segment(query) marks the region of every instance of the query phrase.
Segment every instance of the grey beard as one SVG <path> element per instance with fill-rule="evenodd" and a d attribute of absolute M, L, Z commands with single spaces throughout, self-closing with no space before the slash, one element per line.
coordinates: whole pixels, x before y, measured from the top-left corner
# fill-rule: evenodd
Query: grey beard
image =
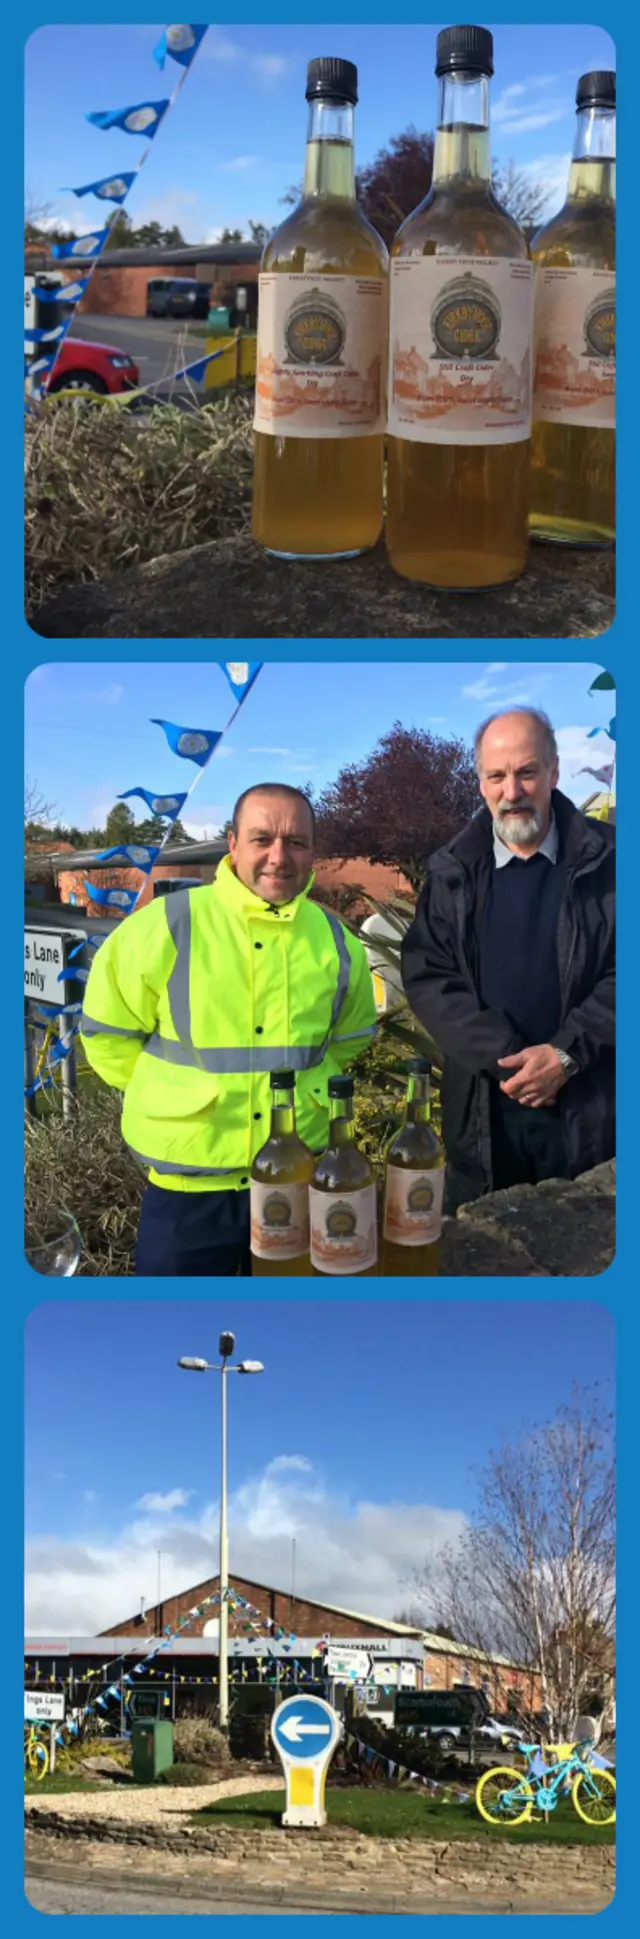
<path fill-rule="evenodd" d="M 506 814 L 499 809 L 494 818 L 494 828 L 500 839 L 507 844 L 527 845 L 540 835 L 543 823 L 543 816 L 534 806 L 520 812 L 512 811 Z"/>

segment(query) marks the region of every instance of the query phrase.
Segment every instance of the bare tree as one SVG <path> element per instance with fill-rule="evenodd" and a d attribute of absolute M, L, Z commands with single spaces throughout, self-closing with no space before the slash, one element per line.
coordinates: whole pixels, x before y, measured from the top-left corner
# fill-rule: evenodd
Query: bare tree
<path fill-rule="evenodd" d="M 42 225 L 52 214 L 52 204 L 44 198 L 41 188 L 38 184 L 27 182 L 25 189 L 25 202 L 24 213 L 25 229 L 27 233 L 33 230 L 38 231 Z"/>
<path fill-rule="evenodd" d="M 427 1601 L 431 1614 L 475 1650 L 500 1654 L 539 1673 L 541 1701 L 553 1733 L 566 1734 L 598 1690 L 605 1699 L 613 1683 L 615 1595 L 615 1488 L 612 1422 L 597 1387 L 584 1394 L 575 1388 L 571 1403 L 546 1424 L 532 1429 L 517 1443 L 492 1450 L 478 1478 L 478 1507 L 457 1548 L 445 1550 L 414 1582 L 414 1590 Z"/>
<path fill-rule="evenodd" d="M 39 785 L 26 776 L 24 791 L 24 814 L 25 830 L 43 831 L 49 828 L 54 821 L 56 813 L 55 804 L 48 802 L 42 794 Z"/>
<path fill-rule="evenodd" d="M 548 194 L 544 184 L 532 181 L 525 171 L 518 168 L 512 158 L 505 167 L 495 164 L 492 171 L 492 189 L 498 201 L 523 228 L 535 232 L 542 222 L 547 206 Z"/>

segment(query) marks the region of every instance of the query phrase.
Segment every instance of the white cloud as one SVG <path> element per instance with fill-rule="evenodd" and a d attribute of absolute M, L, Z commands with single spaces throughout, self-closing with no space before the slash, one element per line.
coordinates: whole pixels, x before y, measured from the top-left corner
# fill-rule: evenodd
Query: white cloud
<path fill-rule="evenodd" d="M 288 71 L 291 64 L 287 57 L 274 55 L 259 55 L 253 58 L 252 64 L 256 72 L 263 78 L 268 81 L 280 78 L 284 73 Z"/>
<path fill-rule="evenodd" d="M 533 186 L 542 188 L 545 195 L 545 218 L 556 212 L 562 205 L 566 197 L 571 157 L 569 151 L 557 154 L 543 155 L 532 162 L 521 165 L 521 173 Z"/>
<path fill-rule="evenodd" d="M 221 165 L 220 172 L 240 172 L 257 167 L 261 161 L 261 156 L 250 154 L 248 155 L 240 155 Z"/>
<path fill-rule="evenodd" d="M 499 709 L 537 704 L 545 689 L 547 677 L 542 673 L 533 676 L 529 674 L 518 683 L 515 667 L 508 668 L 507 663 L 489 663 L 484 672 L 477 680 L 464 686 L 461 691 L 464 698 L 493 703 Z M 495 677 L 508 672 L 511 679 L 506 683 Z"/>
<path fill-rule="evenodd" d="M 466 1523 L 462 1511 L 433 1503 L 353 1499 L 329 1487 L 306 1455 L 274 1455 L 259 1474 L 246 1478 L 230 1500 L 230 1569 L 257 1582 L 285 1587 L 290 1581 L 292 1538 L 296 1539 L 298 1593 L 373 1615 L 393 1617 L 406 1599 L 406 1584 L 428 1555 L 458 1541 Z M 97 1534 L 87 1543 L 78 1534 L 62 1539 L 50 1533 L 32 1540 L 27 1546 L 27 1621 L 30 1634 L 95 1634 L 139 1609 L 141 1596 L 155 1600 L 158 1548 L 162 1551 L 164 1597 L 192 1587 L 217 1571 L 218 1504 L 209 1504 L 198 1517 L 165 1510 L 126 1523 L 114 1534 Z"/>
<path fill-rule="evenodd" d="M 188 835 L 195 840 L 212 840 L 216 838 L 218 831 L 230 816 L 232 804 L 217 804 L 213 803 L 190 810 L 187 816 L 182 818 L 184 827 Z M 185 851 L 185 861 L 188 861 L 188 851 Z"/>
<path fill-rule="evenodd" d="M 176 1509 L 184 1507 L 193 1494 L 193 1490 L 176 1488 L 166 1493 L 151 1492 L 147 1493 L 137 1501 L 136 1506 L 144 1511 L 162 1513 L 171 1513 Z"/>
<path fill-rule="evenodd" d="M 199 58 L 214 61 L 223 64 L 230 64 L 243 58 L 244 51 L 241 45 L 235 43 L 221 34 L 212 36 L 210 29 L 201 47 Z"/>
<path fill-rule="evenodd" d="M 117 705 L 124 696 L 125 692 L 124 686 L 116 683 L 113 683 L 103 688 L 98 690 L 94 698 L 101 702 L 111 705 Z"/>
<path fill-rule="evenodd" d="M 561 96 L 550 99 L 537 105 L 531 103 L 531 91 L 551 85 L 554 77 L 534 77 L 522 84 L 515 84 L 503 90 L 492 105 L 491 113 L 492 123 L 501 135 L 519 135 L 547 127 L 571 115 L 573 111 L 573 102 L 567 97 Z"/>
<path fill-rule="evenodd" d="M 588 738 L 590 729 L 581 725 L 571 725 L 556 730 L 556 738 L 560 759 L 560 774 L 559 783 L 561 790 L 578 804 L 597 791 L 602 784 L 588 774 L 581 774 L 580 769 L 587 767 L 601 768 L 612 763 L 615 753 L 615 747 L 606 734 L 599 734 L 593 739 Z"/>

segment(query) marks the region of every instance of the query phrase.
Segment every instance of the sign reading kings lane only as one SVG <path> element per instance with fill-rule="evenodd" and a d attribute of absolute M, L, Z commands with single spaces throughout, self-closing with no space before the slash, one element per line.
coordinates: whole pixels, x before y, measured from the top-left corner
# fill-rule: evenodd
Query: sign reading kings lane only
<path fill-rule="evenodd" d="M 285 1700 L 274 1713 L 271 1726 L 271 1738 L 283 1767 L 286 1785 L 286 1808 L 281 1820 L 284 1826 L 321 1826 L 327 1822 L 324 1799 L 327 1770 L 341 1733 L 341 1721 L 338 1715 L 323 1699 L 301 1694 Z"/>

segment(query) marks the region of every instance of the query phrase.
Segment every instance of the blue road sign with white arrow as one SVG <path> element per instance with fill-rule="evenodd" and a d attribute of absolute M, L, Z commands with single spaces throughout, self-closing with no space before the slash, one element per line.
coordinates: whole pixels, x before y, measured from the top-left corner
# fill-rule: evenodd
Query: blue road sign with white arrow
<path fill-rule="evenodd" d="M 272 1738 L 283 1758 L 299 1760 L 316 1758 L 328 1753 L 339 1733 L 340 1724 L 335 1712 L 321 1699 L 306 1695 L 300 1695 L 286 1699 L 275 1713 L 272 1725 Z"/>

